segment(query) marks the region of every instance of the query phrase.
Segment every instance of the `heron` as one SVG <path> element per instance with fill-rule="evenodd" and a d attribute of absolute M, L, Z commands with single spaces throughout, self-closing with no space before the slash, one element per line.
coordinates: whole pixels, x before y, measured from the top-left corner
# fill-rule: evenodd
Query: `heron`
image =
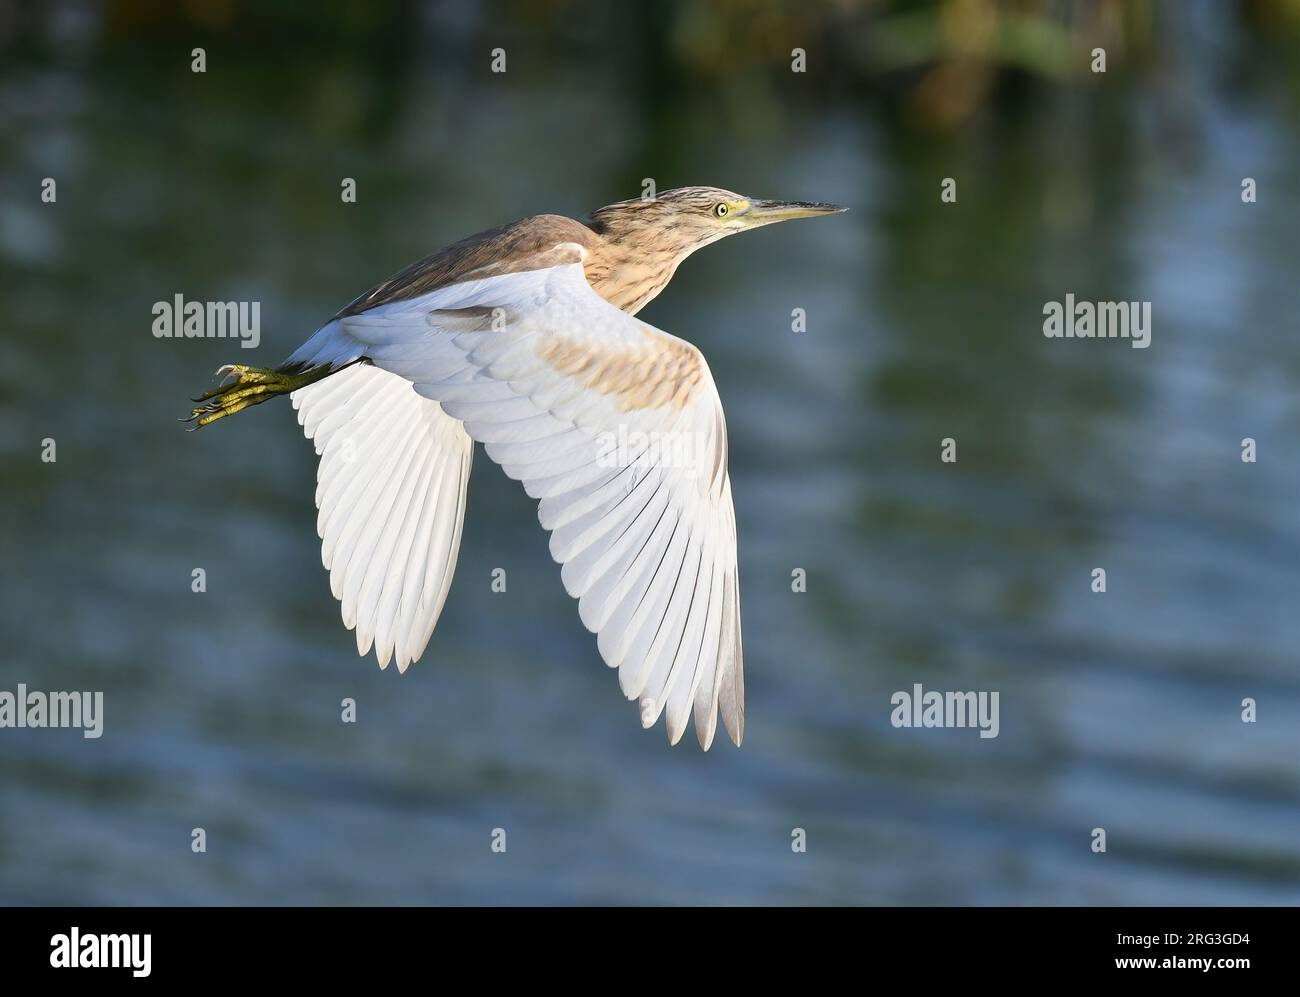
<path fill-rule="evenodd" d="M 696 185 L 599 207 L 583 221 L 545 213 L 474 235 L 419 260 L 349 303 L 275 369 L 226 364 L 218 387 L 199 396 L 189 418 L 197 429 L 286 393 L 319 457 L 316 496 L 323 562 L 346 627 L 355 631 L 358 653 L 403 672 L 425 652 L 448 595 L 459 552 L 474 442 L 534 499 L 563 583 L 625 696 L 638 703 L 643 728 L 664 717 L 668 740 L 677 745 L 693 713 L 699 744 L 709 750 L 719 717 L 737 747 L 744 733 L 744 684 L 736 525 L 729 474 L 726 424 L 717 387 L 699 348 L 633 317 L 669 283 L 684 258 L 721 238 L 777 222 L 842 212 L 832 203 L 752 199 L 724 189 Z"/>

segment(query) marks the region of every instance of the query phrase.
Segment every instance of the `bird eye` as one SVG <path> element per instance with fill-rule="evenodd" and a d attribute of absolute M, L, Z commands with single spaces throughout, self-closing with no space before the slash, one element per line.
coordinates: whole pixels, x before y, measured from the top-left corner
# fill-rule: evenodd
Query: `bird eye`
<path fill-rule="evenodd" d="M 719 218 L 725 218 L 729 210 L 727 203 L 718 203 L 714 209 L 714 214 Z"/>

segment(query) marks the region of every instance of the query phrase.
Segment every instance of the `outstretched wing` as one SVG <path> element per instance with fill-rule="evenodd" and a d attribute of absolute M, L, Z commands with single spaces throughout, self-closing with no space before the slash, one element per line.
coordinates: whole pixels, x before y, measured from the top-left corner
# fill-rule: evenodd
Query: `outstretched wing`
<path fill-rule="evenodd" d="M 437 403 L 416 393 L 409 381 L 373 366 L 353 365 L 290 395 L 307 437 L 313 440 L 320 458 L 316 496 L 323 562 L 346 627 L 356 630 L 358 653 L 367 655 L 373 644 L 381 669 L 393 658 L 401 672 L 425 650 L 447 597 L 459 549 L 473 445 L 459 421 L 446 415 Z"/>
<path fill-rule="evenodd" d="M 705 749 L 712 743 L 718 709 L 734 742 L 743 737 L 743 669 L 735 520 L 728 474 L 725 418 L 705 359 L 694 346 L 627 315 L 594 293 L 583 275 L 580 246 L 558 247 L 576 262 L 474 280 L 335 320 L 298 358 L 329 363 L 356 354 L 413 383 L 419 394 L 440 404 L 539 504 L 539 520 L 551 533 L 550 548 L 585 625 L 598 635 L 598 647 L 607 664 L 618 669 L 622 692 L 639 702 L 644 727 L 666 714 L 669 739 L 679 741 L 693 708 L 698 736 Z"/>

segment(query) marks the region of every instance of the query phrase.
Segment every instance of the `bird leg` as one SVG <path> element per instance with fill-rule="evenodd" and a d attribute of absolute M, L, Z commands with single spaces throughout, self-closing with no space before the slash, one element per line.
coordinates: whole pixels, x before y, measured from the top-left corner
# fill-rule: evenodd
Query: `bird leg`
<path fill-rule="evenodd" d="M 190 416 L 182 421 L 197 423 L 189 431 L 194 431 L 220 419 L 283 394 L 288 394 L 337 371 L 327 366 L 314 369 L 259 368 L 230 364 L 217 369 L 216 376 L 233 379 L 193 399 L 201 404 L 193 409 Z"/>

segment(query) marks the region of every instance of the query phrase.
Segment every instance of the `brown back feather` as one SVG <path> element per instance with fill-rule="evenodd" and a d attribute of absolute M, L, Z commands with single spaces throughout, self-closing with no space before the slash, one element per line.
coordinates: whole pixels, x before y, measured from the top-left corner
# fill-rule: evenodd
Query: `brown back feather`
<path fill-rule="evenodd" d="M 561 244 L 575 243 L 590 251 L 596 248 L 602 238 L 580 222 L 559 215 L 539 215 L 482 232 L 448 246 L 414 263 L 356 299 L 336 314 L 335 318 L 358 314 L 381 305 L 413 299 L 442 287 L 468 280 L 531 270 L 580 261 L 580 254 L 556 250 Z"/>

